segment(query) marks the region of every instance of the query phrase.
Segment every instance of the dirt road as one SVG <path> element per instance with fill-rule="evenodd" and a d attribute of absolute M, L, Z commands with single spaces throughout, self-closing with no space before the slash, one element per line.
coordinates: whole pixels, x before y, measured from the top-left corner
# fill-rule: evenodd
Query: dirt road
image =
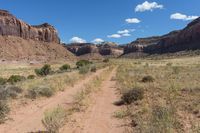
<path fill-rule="evenodd" d="M 70 103 L 74 102 L 73 101 L 73 95 L 75 95 L 80 89 L 83 85 L 87 83 L 91 80 L 96 76 L 102 73 L 104 69 L 97 71 L 96 73 L 79 82 L 73 87 L 64 91 L 65 92 L 60 92 L 56 95 L 50 98 L 39 101 L 37 103 L 33 102 L 33 103 L 21 108 L 16 110 L 12 110 L 9 116 L 12 120 L 8 120 L 5 124 L 0 125 L 0 132 L 3 133 L 19 133 L 36 132 L 40 130 L 44 131 L 45 130 L 42 124 L 41 120 L 43 116 L 44 111 L 55 107 L 58 105 L 65 106 L 70 106 Z"/>
<path fill-rule="evenodd" d="M 112 77 L 115 77 L 116 73 L 116 69 L 114 69 L 106 80 L 102 83 L 101 90 L 99 93 L 95 94 L 92 97 L 93 101 L 95 101 L 93 105 L 85 112 L 83 112 L 80 114 L 76 114 L 73 119 L 78 122 L 74 123 L 76 124 L 72 126 L 70 125 L 66 125 L 66 127 L 61 131 L 64 133 L 112 133 L 123 133 L 123 128 L 121 125 L 120 121 L 115 118 L 113 118 L 113 115 L 115 111 L 119 110 L 119 108 L 114 105 L 113 106 L 113 102 L 117 101 L 118 99 L 116 92 L 116 81 L 112 80 Z"/>

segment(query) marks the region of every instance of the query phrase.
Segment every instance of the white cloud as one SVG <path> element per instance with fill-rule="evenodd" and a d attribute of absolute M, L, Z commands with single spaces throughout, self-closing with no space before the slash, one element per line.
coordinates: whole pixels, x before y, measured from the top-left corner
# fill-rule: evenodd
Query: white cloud
<path fill-rule="evenodd" d="M 122 35 L 122 36 L 127 37 L 131 36 L 131 34 L 129 33 L 125 33 L 123 34 Z"/>
<path fill-rule="evenodd" d="M 164 6 L 155 2 L 151 2 L 145 1 L 145 2 L 136 6 L 135 11 L 136 12 L 153 11 L 155 9 L 163 9 Z"/>
<path fill-rule="evenodd" d="M 132 32 L 136 30 L 134 29 L 124 29 L 126 30 L 121 30 L 117 32 L 118 34 L 122 36 L 127 37 L 131 36 L 130 32 Z"/>
<path fill-rule="evenodd" d="M 111 34 L 113 35 L 109 35 L 106 37 L 111 38 L 119 38 L 123 37 L 119 34 Z"/>
<path fill-rule="evenodd" d="M 70 40 L 70 42 L 75 43 L 86 43 L 86 40 L 83 39 L 78 37 L 72 37 Z"/>
<path fill-rule="evenodd" d="M 141 21 L 139 19 L 135 18 L 129 18 L 125 20 L 127 23 L 140 23 Z"/>
<path fill-rule="evenodd" d="M 184 21 L 193 20 L 199 17 L 200 16 L 188 16 L 184 14 L 179 13 L 175 13 L 171 15 L 170 18 L 171 19 L 184 20 Z"/>
<path fill-rule="evenodd" d="M 97 38 L 92 41 L 92 42 L 96 44 L 100 44 L 100 43 L 104 42 L 104 40 L 100 38 Z"/>
<path fill-rule="evenodd" d="M 121 30 L 116 33 L 120 34 L 126 34 L 131 32 L 127 29 L 123 30 Z"/>

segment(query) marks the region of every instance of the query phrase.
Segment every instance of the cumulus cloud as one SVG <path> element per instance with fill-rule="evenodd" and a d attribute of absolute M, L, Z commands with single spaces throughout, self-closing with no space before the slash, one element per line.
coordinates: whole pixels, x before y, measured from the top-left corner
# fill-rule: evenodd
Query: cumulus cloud
<path fill-rule="evenodd" d="M 164 6 L 160 4 L 159 4 L 156 2 L 151 2 L 145 1 L 145 2 L 136 6 L 135 11 L 136 12 L 152 11 L 155 9 L 163 9 Z"/>
<path fill-rule="evenodd" d="M 125 20 L 126 22 L 131 24 L 132 23 L 140 23 L 141 21 L 139 19 L 135 18 L 129 18 Z"/>
<path fill-rule="evenodd" d="M 86 40 L 83 39 L 78 37 L 72 37 L 70 40 L 70 42 L 75 43 L 86 43 Z"/>
<path fill-rule="evenodd" d="M 96 44 L 100 44 L 100 43 L 104 42 L 104 40 L 100 38 L 97 38 L 92 41 L 92 42 Z"/>
<path fill-rule="evenodd" d="M 182 20 L 186 21 L 191 20 L 193 20 L 199 17 L 200 16 L 188 16 L 184 14 L 179 13 L 175 13 L 171 15 L 170 18 L 171 19 Z"/>
<path fill-rule="evenodd" d="M 121 30 L 116 33 L 120 34 L 125 34 L 131 32 L 127 29 L 123 30 Z"/>
<path fill-rule="evenodd" d="M 129 33 L 125 33 L 123 34 L 122 35 L 122 36 L 127 37 L 131 36 L 131 34 Z"/>
<path fill-rule="evenodd" d="M 119 34 L 111 34 L 113 35 L 109 35 L 106 37 L 111 38 L 119 38 L 123 37 Z"/>
<path fill-rule="evenodd" d="M 131 36 L 130 32 L 132 32 L 136 30 L 134 29 L 123 29 L 125 30 L 121 30 L 117 32 L 118 34 L 122 36 L 127 37 Z"/>

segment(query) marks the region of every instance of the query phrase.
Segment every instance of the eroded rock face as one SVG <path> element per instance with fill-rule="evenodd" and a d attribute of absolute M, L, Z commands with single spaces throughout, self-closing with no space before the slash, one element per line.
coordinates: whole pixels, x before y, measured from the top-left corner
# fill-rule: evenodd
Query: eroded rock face
<path fill-rule="evenodd" d="M 74 54 L 78 56 L 84 55 L 85 54 L 94 53 L 98 53 L 98 49 L 95 45 L 88 43 L 71 43 L 73 44 L 65 45 L 66 48 Z"/>
<path fill-rule="evenodd" d="M 142 52 L 150 54 L 155 54 L 170 53 L 188 50 L 193 50 L 200 49 L 200 18 L 198 18 L 190 23 L 182 30 L 174 31 L 162 36 L 157 37 L 153 37 L 138 39 L 135 41 L 129 44 L 124 47 L 124 54 L 132 53 L 137 52 Z"/>
<path fill-rule="evenodd" d="M 115 56 L 119 56 L 123 53 L 123 49 L 121 48 L 117 45 L 113 43 L 104 43 L 100 45 L 96 45 L 91 43 L 71 43 L 73 44 L 69 44 L 65 45 L 66 48 L 73 53 L 78 56 L 79 56 L 87 54 L 95 54 L 93 53 L 98 54 L 104 56 L 108 56 L 110 55 Z"/>
<path fill-rule="evenodd" d="M 123 48 L 119 47 L 120 46 L 116 44 L 111 42 L 107 42 L 103 43 L 99 45 L 97 45 L 98 49 L 99 49 L 99 53 L 104 56 L 113 56 L 117 57 L 123 54 Z"/>
<path fill-rule="evenodd" d="M 29 25 L 22 21 L 18 19 L 7 11 L 3 10 L 0 10 L 0 35 L 5 36 L 9 36 L 7 35 L 20 37 L 24 39 L 30 39 L 40 41 L 49 42 L 60 43 L 60 40 L 58 36 L 57 32 L 54 27 L 50 25 L 47 23 L 41 24 L 43 25 L 33 26 Z"/>
<path fill-rule="evenodd" d="M 154 45 L 158 43 L 161 39 L 161 37 L 159 36 L 154 36 L 156 37 L 141 38 L 140 38 L 135 41 L 131 42 L 131 43 L 126 45 L 124 48 L 124 52 L 125 54 L 135 52 L 144 52 L 145 48 L 151 45 Z"/>

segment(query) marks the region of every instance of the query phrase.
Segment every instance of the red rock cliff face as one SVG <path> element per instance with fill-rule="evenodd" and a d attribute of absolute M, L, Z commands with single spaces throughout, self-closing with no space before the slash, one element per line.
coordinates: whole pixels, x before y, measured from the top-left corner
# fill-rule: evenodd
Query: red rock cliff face
<path fill-rule="evenodd" d="M 191 50 L 195 50 L 200 49 L 200 18 L 197 18 L 197 19 L 188 24 L 184 29 L 176 31 L 170 32 L 170 33 L 159 37 L 155 37 L 145 38 L 139 39 L 129 44 L 124 47 L 124 54 L 132 53 L 137 52 L 141 52 L 151 54 L 173 53 L 175 52 Z"/>
<path fill-rule="evenodd" d="M 3 10 L 0 10 L 0 35 L 5 36 L 9 36 L 7 35 L 20 37 L 24 39 L 30 39 L 40 41 L 49 42 L 60 43 L 60 40 L 58 36 L 57 32 L 54 27 L 46 23 L 41 25 L 35 26 L 33 26 L 29 25 L 22 21 L 18 19 L 7 11 Z"/>

